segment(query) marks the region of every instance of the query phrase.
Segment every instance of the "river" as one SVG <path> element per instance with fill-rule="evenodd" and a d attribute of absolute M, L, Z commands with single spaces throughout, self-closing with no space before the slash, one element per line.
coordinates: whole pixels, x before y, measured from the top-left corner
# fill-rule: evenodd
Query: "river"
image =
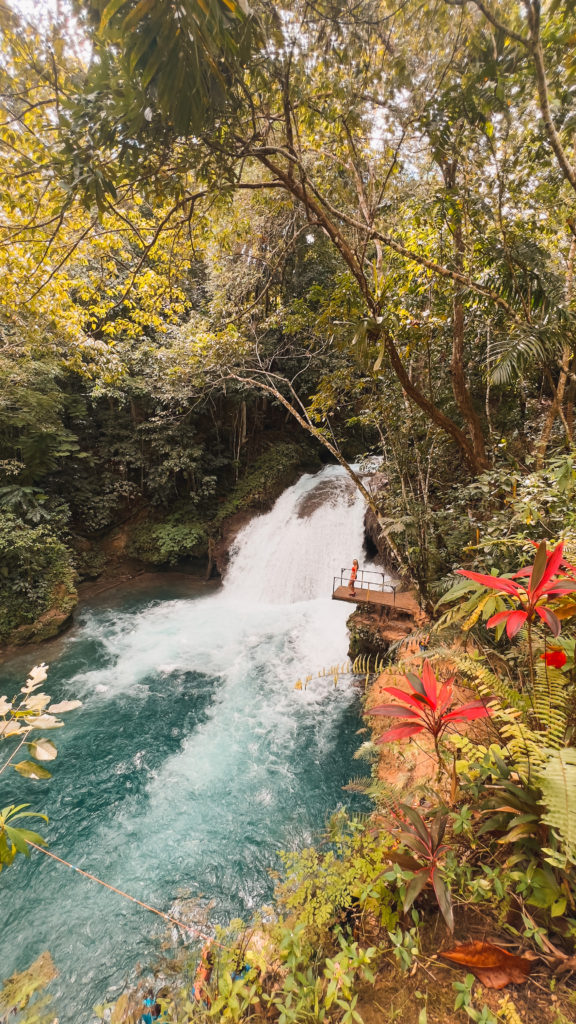
<path fill-rule="evenodd" d="M 224 585 L 187 594 L 178 585 L 108 594 L 82 607 L 73 630 L 57 643 L 44 688 L 56 700 L 79 697 L 84 706 L 66 716 L 66 727 L 49 735 L 60 749 L 50 781 L 33 783 L 7 771 L 0 777 L 1 805 L 26 800 L 49 815 L 50 823 L 40 828 L 53 852 L 149 904 L 205 925 L 251 914 L 272 895 L 271 869 L 279 869 L 278 850 L 297 848 L 316 839 L 329 812 L 349 800 L 341 788 L 356 771 L 351 757 L 358 744 L 358 700 L 352 679 L 313 678 L 306 689 L 295 690 L 296 680 L 346 658 L 349 606 L 330 601 L 333 574 L 362 554 L 364 503 L 339 467 L 328 467 L 315 475 L 305 475 L 281 496 L 270 513 L 255 518 L 238 537 Z M 49 948 L 60 975 L 51 987 L 60 1024 L 89 1024 L 94 1004 L 119 995 L 125 981 L 152 963 L 167 943 L 164 921 L 34 851 L 29 861 L 21 857 L 0 876 L 0 979 L 24 967 Z M 33 662 L 26 652 L 0 667 L 0 693 L 12 694 Z"/>

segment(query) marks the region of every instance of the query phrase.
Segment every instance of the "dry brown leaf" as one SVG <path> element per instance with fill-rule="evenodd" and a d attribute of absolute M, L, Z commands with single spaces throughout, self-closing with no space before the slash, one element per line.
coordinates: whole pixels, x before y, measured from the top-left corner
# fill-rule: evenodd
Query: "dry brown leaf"
<path fill-rule="evenodd" d="M 525 982 L 532 969 L 533 961 L 529 956 L 517 956 L 508 952 L 504 949 L 488 942 L 475 941 L 471 943 L 461 945 L 451 950 L 442 952 L 441 956 L 467 969 L 470 973 L 474 974 L 485 987 L 495 989 L 501 989 L 512 983 L 521 984 Z"/>
<path fill-rule="evenodd" d="M 565 959 L 555 968 L 554 973 L 555 975 L 559 976 L 565 973 L 576 971 L 576 957 L 572 956 Z"/>

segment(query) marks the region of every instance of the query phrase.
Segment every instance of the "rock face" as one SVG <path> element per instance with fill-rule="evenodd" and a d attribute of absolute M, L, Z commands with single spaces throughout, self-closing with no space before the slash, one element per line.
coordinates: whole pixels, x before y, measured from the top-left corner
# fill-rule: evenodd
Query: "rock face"
<path fill-rule="evenodd" d="M 427 621 L 427 616 L 414 601 L 414 608 L 383 608 L 372 611 L 369 606 L 357 609 L 350 617 L 347 624 L 350 636 L 349 656 L 353 660 L 360 655 L 370 655 L 379 659 L 386 657 L 392 646 L 410 642 L 410 638 L 414 631 L 423 629 Z"/>
<path fill-rule="evenodd" d="M 60 633 L 71 624 L 73 611 L 78 601 L 78 596 L 76 590 L 72 591 L 60 583 L 55 587 L 52 595 L 53 605 L 34 622 L 18 627 L 9 638 L 8 646 L 20 646 L 30 643 L 51 639 Z"/>

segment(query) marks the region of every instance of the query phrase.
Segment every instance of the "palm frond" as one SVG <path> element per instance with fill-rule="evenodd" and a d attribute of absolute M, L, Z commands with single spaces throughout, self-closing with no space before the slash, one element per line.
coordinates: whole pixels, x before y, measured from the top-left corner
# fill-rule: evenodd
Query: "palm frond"
<path fill-rule="evenodd" d="M 505 335 L 494 340 L 491 349 L 491 367 L 490 374 L 491 382 L 495 384 L 507 384 L 531 365 L 540 366 L 556 359 L 561 350 L 563 332 L 556 326 L 547 328 L 541 325 L 535 328 L 522 325 Z"/>

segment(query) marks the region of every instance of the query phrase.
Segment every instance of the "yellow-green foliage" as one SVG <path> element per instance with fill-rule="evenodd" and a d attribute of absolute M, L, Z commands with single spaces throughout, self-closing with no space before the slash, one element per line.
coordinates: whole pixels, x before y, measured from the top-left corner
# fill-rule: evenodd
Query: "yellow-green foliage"
<path fill-rule="evenodd" d="M 50 997 L 46 995 L 40 996 L 41 992 L 58 974 L 49 952 L 46 951 L 39 956 L 36 961 L 23 971 L 14 974 L 5 982 L 0 992 L 0 1019 L 5 1020 L 18 1013 L 22 1015 L 19 1018 L 20 1024 L 50 1024 L 54 1019 L 54 1015 L 48 1008 L 50 1001 Z"/>
<path fill-rule="evenodd" d="M 312 846 L 298 852 L 286 852 L 281 854 L 285 869 L 285 880 L 278 887 L 276 894 L 279 907 L 305 925 L 312 926 L 321 931 L 336 923 L 352 908 L 359 912 L 372 905 L 393 926 L 393 914 L 387 903 L 385 886 L 379 879 L 387 865 L 387 845 L 382 836 L 375 837 L 365 830 L 356 828 L 347 834 L 340 833 L 339 841 L 324 854 Z"/>

